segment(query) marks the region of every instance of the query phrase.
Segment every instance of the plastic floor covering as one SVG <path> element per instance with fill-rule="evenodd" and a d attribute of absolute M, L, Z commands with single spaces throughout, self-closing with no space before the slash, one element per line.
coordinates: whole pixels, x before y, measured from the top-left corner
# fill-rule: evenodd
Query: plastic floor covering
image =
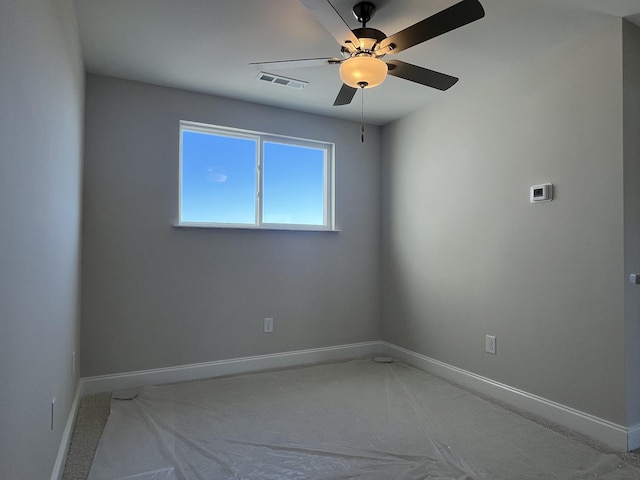
<path fill-rule="evenodd" d="M 452 480 L 597 479 L 640 480 L 640 468 L 624 463 L 617 455 L 607 455 L 473 395 L 441 379 L 401 363 L 380 364 L 367 359 L 354 361 L 154 387 L 114 394 L 109 418 L 99 444 L 88 480 L 279 480 L 283 479 Z"/>

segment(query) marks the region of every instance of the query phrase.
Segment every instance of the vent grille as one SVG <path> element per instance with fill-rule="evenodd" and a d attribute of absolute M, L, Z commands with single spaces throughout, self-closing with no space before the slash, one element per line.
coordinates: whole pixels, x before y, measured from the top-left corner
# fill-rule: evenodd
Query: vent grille
<path fill-rule="evenodd" d="M 308 82 L 285 77 L 264 72 L 260 72 L 257 77 L 258 80 L 300 90 L 304 88 L 308 83 Z"/>

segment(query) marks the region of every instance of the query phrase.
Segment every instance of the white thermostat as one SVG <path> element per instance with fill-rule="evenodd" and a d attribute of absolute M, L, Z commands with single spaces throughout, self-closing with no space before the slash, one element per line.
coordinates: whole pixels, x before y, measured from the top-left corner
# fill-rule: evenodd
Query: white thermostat
<path fill-rule="evenodd" d="M 536 185 L 530 187 L 530 202 L 534 203 L 551 201 L 553 198 L 553 184 L 549 183 L 544 184 Z"/>

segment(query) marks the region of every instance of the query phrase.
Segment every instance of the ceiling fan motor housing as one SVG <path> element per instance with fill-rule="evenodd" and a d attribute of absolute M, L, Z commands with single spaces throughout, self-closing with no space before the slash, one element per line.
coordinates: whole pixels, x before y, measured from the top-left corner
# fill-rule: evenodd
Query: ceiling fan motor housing
<path fill-rule="evenodd" d="M 360 40 L 360 45 L 356 47 L 360 50 L 371 51 L 376 44 L 387 38 L 385 34 L 381 31 L 376 29 L 363 27 L 365 28 L 358 28 L 353 30 L 354 35 Z M 365 40 L 369 39 L 369 41 Z"/>

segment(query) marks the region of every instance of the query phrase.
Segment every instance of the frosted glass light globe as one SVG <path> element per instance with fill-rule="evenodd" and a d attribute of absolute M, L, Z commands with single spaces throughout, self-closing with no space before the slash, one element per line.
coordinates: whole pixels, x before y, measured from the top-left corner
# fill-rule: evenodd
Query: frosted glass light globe
<path fill-rule="evenodd" d="M 385 62 L 373 56 L 365 55 L 360 55 L 349 58 L 342 62 L 340 66 L 340 77 L 345 84 L 355 88 L 361 88 L 364 82 L 366 88 L 372 88 L 382 83 L 386 77 L 388 68 Z"/>

